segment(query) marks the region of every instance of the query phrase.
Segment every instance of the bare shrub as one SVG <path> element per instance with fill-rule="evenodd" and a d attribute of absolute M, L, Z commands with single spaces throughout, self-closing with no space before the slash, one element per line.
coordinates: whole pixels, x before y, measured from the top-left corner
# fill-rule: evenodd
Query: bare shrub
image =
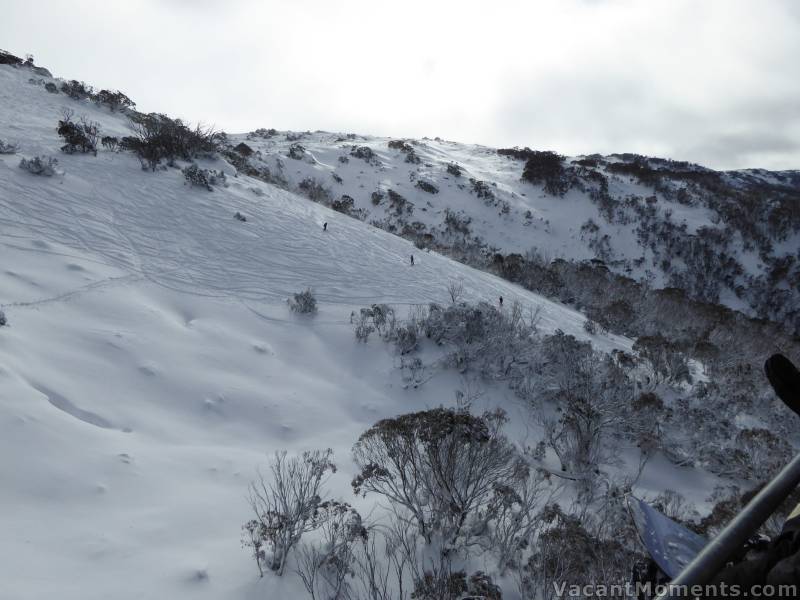
<path fill-rule="evenodd" d="M 243 544 L 251 549 L 262 577 L 265 567 L 279 575 L 283 574 L 289 554 L 300 540 L 303 534 L 317 529 L 323 522 L 326 515 L 320 508 L 324 501 L 324 485 L 329 474 L 337 470 L 332 460 L 333 454 L 332 449 L 305 451 L 300 457 L 287 458 L 286 452 L 277 452 L 270 466 L 271 476 L 268 480 L 260 474 L 250 487 L 250 504 L 256 518 L 243 525 Z"/>
<path fill-rule="evenodd" d="M 449 295 L 452 303 L 455 304 L 459 302 L 463 296 L 464 292 L 464 286 L 462 280 L 452 280 L 448 283 L 447 290 Z"/>

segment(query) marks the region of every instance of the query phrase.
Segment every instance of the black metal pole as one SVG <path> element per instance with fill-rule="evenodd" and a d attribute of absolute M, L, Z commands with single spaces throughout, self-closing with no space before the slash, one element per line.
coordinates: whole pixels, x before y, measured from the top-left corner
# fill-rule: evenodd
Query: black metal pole
<path fill-rule="evenodd" d="M 716 537 L 708 543 L 700 553 L 682 571 L 669 585 L 667 590 L 655 599 L 664 600 L 672 598 L 688 598 L 693 596 L 691 587 L 706 585 L 725 565 L 728 560 L 758 529 L 800 483 L 800 454 L 780 471 Z"/>

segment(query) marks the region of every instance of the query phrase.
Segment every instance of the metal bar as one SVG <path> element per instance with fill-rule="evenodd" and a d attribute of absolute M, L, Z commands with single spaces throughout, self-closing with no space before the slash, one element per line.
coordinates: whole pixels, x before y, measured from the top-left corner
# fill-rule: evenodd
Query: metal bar
<path fill-rule="evenodd" d="M 666 600 L 672 598 L 691 598 L 691 586 L 706 585 L 723 568 L 728 560 L 758 529 L 800 483 L 800 454 L 780 471 L 716 537 L 707 544 L 704 548 L 669 585 L 667 590 L 654 600 Z"/>

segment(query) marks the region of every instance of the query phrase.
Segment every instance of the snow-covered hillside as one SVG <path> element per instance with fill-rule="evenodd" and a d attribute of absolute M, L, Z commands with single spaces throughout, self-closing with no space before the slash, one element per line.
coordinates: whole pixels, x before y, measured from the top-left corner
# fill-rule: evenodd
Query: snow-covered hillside
<path fill-rule="evenodd" d="M 738 405 L 721 382 L 709 381 L 700 362 L 681 357 L 682 380 L 651 382 L 646 359 L 633 365 L 634 340 L 587 327 L 585 315 L 485 271 L 475 269 L 384 230 L 409 225 L 447 239 L 447 211 L 469 217 L 470 234 L 505 252 L 523 252 L 535 245 L 553 257 L 593 258 L 580 227 L 588 219 L 600 220 L 597 207 L 574 189 L 559 199 L 519 180 L 520 163 L 489 149 L 428 140 L 405 148 L 388 148 L 388 140 L 323 134 L 230 136 L 224 157 L 200 159 L 198 165 L 225 173 L 225 182 L 208 190 L 188 184 L 180 169 L 186 162 L 146 171 L 132 152 L 63 153 L 56 128 L 65 108 L 98 123 L 102 136 L 128 137 L 132 125 L 125 113 L 44 89 L 52 79 L 26 69 L 0 65 L 0 140 L 16 146 L 14 153 L 0 154 L 0 306 L 9 323 L 0 330 L 0 599 L 189 598 L 301 598 L 304 592 L 296 575 L 259 577 L 240 541 L 240 527 L 250 516 L 246 487 L 274 451 L 332 447 L 339 469 L 330 482 L 331 492 L 369 514 L 376 500 L 353 496 L 351 446 L 378 419 L 455 403 L 455 391 L 473 392 L 474 410 L 500 407 L 509 413 L 514 444 L 531 448 L 541 440 L 543 425 L 505 381 L 447 367 L 434 369 L 424 385 L 410 386 L 398 367 L 405 358 L 378 338 L 363 344 L 355 340 L 351 315 L 372 304 L 390 303 L 401 316 L 416 305 L 453 304 L 447 286 L 460 283 L 466 304 L 484 303 L 509 315 L 515 304 L 535 316 L 541 335 L 563 332 L 630 363 L 630 396 L 660 404 L 653 390 L 665 395 L 657 421 L 671 436 L 636 473 L 643 450 L 620 430 L 609 437 L 620 453 L 606 471 L 636 480 L 636 493 L 653 495 L 673 487 L 698 506 L 706 506 L 716 484 L 746 484 L 757 478 L 747 456 L 731 471 L 691 460 L 692 448 L 767 426 L 779 432 L 780 417 L 772 398 L 754 384 L 749 406 Z M 294 314 L 286 298 L 312 287 L 320 307 L 315 316 Z M 37 156 L 57 157 L 56 175 L 43 178 L 18 167 L 21 160 Z M 676 205 L 674 215 L 696 227 L 714 219 L 705 207 Z M 639 252 L 633 233 L 605 226 L 620 256 Z M 333 191 L 316 204 L 306 198 L 312 176 Z M 246 169 L 230 152 L 242 140 L 255 151 Z M 343 213 L 325 206 L 344 194 L 354 199 Z M 548 468 L 558 466 L 550 450 L 538 459 Z M 634 193 L 636 184 L 619 182 L 621 193 Z M 716 456 L 727 457 L 729 448 L 719 445 Z M 503 598 L 517 598 L 511 586 Z"/>
<path fill-rule="evenodd" d="M 690 164 L 631 155 L 563 158 L 555 184 L 548 185 L 546 174 L 533 183 L 524 179 L 526 152 L 467 145 L 439 139 L 403 140 L 321 132 L 280 132 L 264 129 L 231 139 L 256 152 L 247 160 L 254 165 L 265 165 L 275 180 L 294 190 L 426 246 L 468 245 L 486 252 L 523 255 L 532 251 L 546 258 L 574 261 L 599 260 L 616 272 L 657 287 L 683 288 L 691 298 L 722 304 L 748 313 L 800 327 L 800 210 L 800 172 L 770 172 L 758 170 L 721 173 Z"/>
<path fill-rule="evenodd" d="M 210 192 L 186 185 L 179 170 L 144 172 L 133 155 L 102 151 L 96 156 L 60 154 L 55 124 L 63 107 L 75 108 L 75 101 L 28 83 L 28 72 L 0 66 L 0 138 L 19 145 L 18 155 L 0 155 L 0 303 L 10 324 L 0 330 L 0 515 L 3 598 L 234 598 L 295 597 L 297 581 L 259 580 L 239 541 L 239 528 L 248 517 L 247 484 L 274 450 L 331 446 L 343 469 L 333 482 L 337 493 L 349 499 L 349 447 L 361 432 L 379 418 L 451 402 L 462 383 L 457 374 L 442 374 L 418 390 L 404 390 L 389 347 L 355 344 L 349 313 L 375 301 L 401 305 L 447 300 L 447 283 L 463 281 L 466 300 L 519 302 L 526 308 L 541 307 L 541 327 L 546 331 L 558 328 L 584 338 L 582 315 L 497 278 L 432 253 L 420 252 L 407 241 L 252 178 L 229 175 L 229 186 Z M 17 167 L 21 156 L 57 155 L 61 172 L 52 178 L 36 177 Z M 104 134 L 127 135 L 127 117 L 87 104 L 78 109 L 100 123 Z M 314 289 L 321 311 L 313 319 L 292 315 L 286 297 L 309 286 Z M 630 348 L 630 341 L 612 336 L 594 340 L 606 348 Z M 520 412 L 500 387 L 490 401 Z M 245 223 L 232 218 L 237 210 L 248 217 Z"/>

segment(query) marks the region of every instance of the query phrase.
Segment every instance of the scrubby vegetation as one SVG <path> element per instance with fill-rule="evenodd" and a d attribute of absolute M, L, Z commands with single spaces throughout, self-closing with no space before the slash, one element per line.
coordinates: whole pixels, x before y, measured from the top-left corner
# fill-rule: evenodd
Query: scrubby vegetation
<path fill-rule="evenodd" d="M 125 94 L 120 91 L 105 90 L 105 89 L 94 95 L 92 99 L 98 104 L 107 106 L 112 111 L 110 112 L 122 111 L 135 108 L 136 103 Z"/>
<path fill-rule="evenodd" d="M 287 301 L 291 310 L 294 312 L 301 314 L 315 314 L 317 311 L 317 302 L 313 292 L 310 288 L 300 292 L 296 293 Z"/>
<path fill-rule="evenodd" d="M 97 154 L 97 142 L 99 134 L 99 124 L 88 120 L 82 116 L 79 122 L 73 121 L 74 111 L 67 109 L 62 112 L 62 118 L 58 123 L 57 132 L 59 136 L 63 138 L 66 143 L 61 147 L 61 151 L 70 154 L 78 152 L 83 153 L 90 153 Z"/>
<path fill-rule="evenodd" d="M 329 204 L 332 196 L 330 190 L 317 180 L 310 177 L 302 180 L 298 185 L 298 187 L 301 193 L 313 201 L 322 203 Z"/>
<path fill-rule="evenodd" d="M 62 83 L 60 89 L 66 95 L 75 100 L 83 100 L 91 98 L 93 94 L 93 88 L 83 82 L 75 80 L 70 80 Z"/>
<path fill-rule="evenodd" d="M 18 145 L 8 142 L 6 142 L 0 139 L 0 154 L 15 154 L 19 149 Z"/>
<path fill-rule="evenodd" d="M 56 172 L 57 159 L 45 156 L 37 156 L 30 159 L 22 158 L 19 164 L 19 167 L 28 172 L 34 175 L 46 176 L 47 177 L 53 176 Z"/>
<path fill-rule="evenodd" d="M 226 186 L 226 177 L 224 172 L 200 168 L 198 165 L 194 163 L 181 170 L 185 179 L 190 185 L 195 186 L 203 187 L 209 191 L 213 191 L 213 186 L 218 185 Z"/>
<path fill-rule="evenodd" d="M 376 166 L 380 166 L 380 161 L 377 155 L 370 147 L 353 145 L 350 151 L 350 156 L 363 160 L 368 163 Z"/>
<path fill-rule="evenodd" d="M 426 192 L 432 194 L 437 194 L 439 191 L 438 187 L 429 181 L 421 179 L 419 179 L 414 186 Z"/>
<path fill-rule="evenodd" d="M 112 136 L 103 136 L 101 139 L 101 145 L 105 148 L 111 151 L 116 151 L 119 145 L 119 138 Z"/>
<path fill-rule="evenodd" d="M 193 128 L 188 127 L 179 119 L 172 119 L 163 114 L 153 113 L 147 114 L 135 113 L 131 115 L 133 135 L 121 138 L 120 149 L 131 151 L 139 156 L 144 167 L 155 171 L 163 159 L 170 165 L 177 159 L 190 161 L 197 158 L 212 158 L 220 148 L 221 134 L 211 129 L 204 128 L 199 125 Z"/>

